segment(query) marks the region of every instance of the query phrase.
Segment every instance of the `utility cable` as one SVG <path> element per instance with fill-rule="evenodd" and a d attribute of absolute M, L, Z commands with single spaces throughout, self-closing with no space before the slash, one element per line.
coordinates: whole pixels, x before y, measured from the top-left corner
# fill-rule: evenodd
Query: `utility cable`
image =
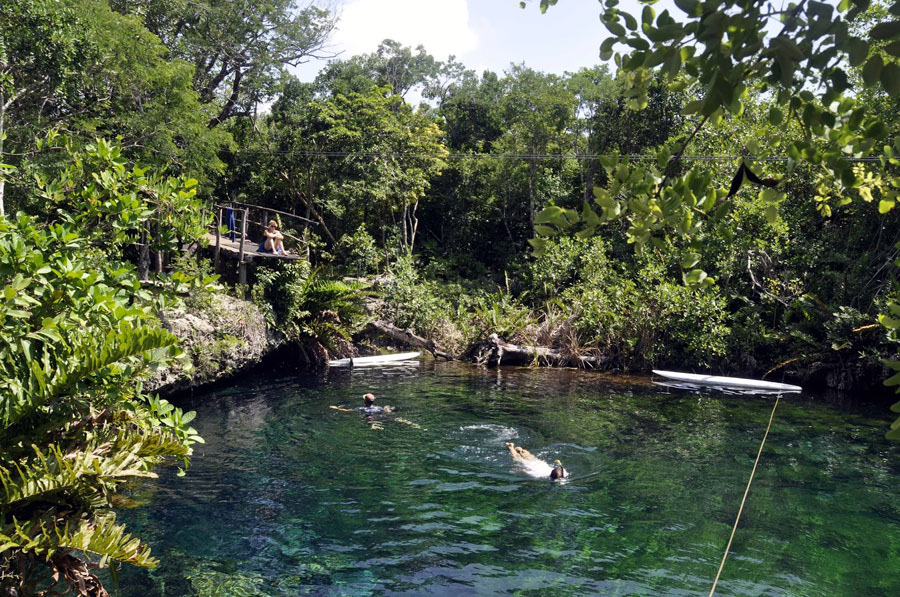
<path fill-rule="evenodd" d="M 348 157 L 378 159 L 394 158 L 401 159 L 438 159 L 453 160 L 476 159 L 525 160 L 534 161 L 570 159 L 581 161 L 608 158 L 625 158 L 631 161 L 658 161 L 656 156 L 637 155 L 538 153 L 531 154 L 509 153 L 453 153 L 444 155 L 408 152 L 368 152 L 346 151 L 284 151 L 246 150 L 237 151 L 236 154 L 256 155 L 347 158 Z M 742 159 L 753 162 L 785 162 L 791 158 L 784 156 L 754 157 L 748 156 L 688 155 L 675 157 L 675 161 L 695 161 L 724 162 Z M 841 160 L 852 162 L 878 162 L 883 158 L 876 156 L 868 157 L 845 157 Z"/>
<path fill-rule="evenodd" d="M 712 597 L 714 594 L 732 544 L 741 515 L 762 453 L 781 395 L 779 392 L 769 418 L 768 424 L 764 435 L 742 499 L 729 539 L 714 581 L 711 589 L 708 597 Z"/>

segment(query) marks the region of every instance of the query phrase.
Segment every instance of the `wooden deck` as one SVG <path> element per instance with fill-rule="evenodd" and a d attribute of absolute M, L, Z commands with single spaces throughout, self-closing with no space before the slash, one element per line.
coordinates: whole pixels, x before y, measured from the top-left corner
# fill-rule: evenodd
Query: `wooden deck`
<path fill-rule="evenodd" d="M 264 258 L 268 259 L 293 260 L 303 259 L 300 255 L 294 254 L 277 254 L 258 252 L 259 241 L 253 241 L 247 240 L 244 244 L 244 262 L 248 262 L 256 259 Z M 220 236 L 220 250 L 231 258 L 237 259 L 240 254 L 241 244 L 239 240 L 231 241 L 229 237 L 225 236 Z M 216 235 L 212 233 L 207 233 L 206 237 L 209 241 L 210 247 L 214 249 L 216 245 Z"/>

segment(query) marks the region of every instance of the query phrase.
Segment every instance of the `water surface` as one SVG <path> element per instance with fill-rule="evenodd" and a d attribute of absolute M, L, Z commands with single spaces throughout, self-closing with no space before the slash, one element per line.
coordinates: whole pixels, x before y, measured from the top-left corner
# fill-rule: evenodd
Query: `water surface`
<path fill-rule="evenodd" d="M 668 390 L 640 380 L 567 370 L 485 369 L 441 363 L 413 368 L 331 370 L 325 378 L 257 374 L 220 390 L 196 395 L 182 405 L 198 411 L 196 426 L 208 443 L 198 448 L 186 478 L 169 469 L 135 493 L 146 505 L 120 514 L 161 561 L 156 570 L 122 570 L 120 595 L 542 595 L 707 595 L 719 564 L 775 397 Z M 797 395 L 782 398 L 717 595 L 899 595 L 900 580 L 896 570 L 900 548 L 900 447 L 882 439 L 891 418 L 884 409 L 852 409 Z M 572 476 L 564 485 L 531 478 L 517 471 L 503 445 L 511 440 L 546 460 L 561 459 Z M 362 414 L 334 411 L 329 405 L 357 406 L 367 391 L 398 408 L 375 429 Z"/>

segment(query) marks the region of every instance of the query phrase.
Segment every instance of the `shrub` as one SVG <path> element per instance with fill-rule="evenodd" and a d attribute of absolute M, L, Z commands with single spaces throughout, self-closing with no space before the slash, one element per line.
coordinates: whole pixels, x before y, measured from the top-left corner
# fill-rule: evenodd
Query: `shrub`
<path fill-rule="evenodd" d="M 343 266 L 345 273 L 360 276 L 377 273 L 381 260 L 381 256 L 374 239 L 367 231 L 364 225 L 360 226 L 354 234 L 342 236 L 336 244 L 333 251 L 339 264 Z"/>
<path fill-rule="evenodd" d="M 369 294 L 368 285 L 358 282 L 348 282 L 324 279 L 319 269 L 313 269 L 303 260 L 269 269 L 261 269 L 257 275 L 257 284 L 251 291 L 251 299 L 259 305 L 270 327 L 280 330 L 289 338 L 298 339 L 305 336 L 313 339 L 336 352 L 338 339 L 349 340 L 351 335 L 366 324 L 364 302 Z"/>
<path fill-rule="evenodd" d="M 152 306 L 144 301 L 134 267 L 88 249 L 88 240 L 68 225 L 54 225 L 44 229 L 22 214 L 14 220 L 0 218 L 0 281 L 4 287 L 0 301 L 0 546 L 0 588 L 15 587 L 31 595 L 36 574 L 43 565 L 74 587 L 100 587 L 90 568 L 114 561 L 149 567 L 155 563 L 148 548 L 115 523 L 114 499 L 124 484 L 153 475 L 153 466 L 173 458 L 187 459 L 193 443 L 202 441 L 188 424 L 194 417 L 155 397 L 142 394 L 139 378 L 147 370 L 179 356 L 175 337 L 160 328 Z"/>

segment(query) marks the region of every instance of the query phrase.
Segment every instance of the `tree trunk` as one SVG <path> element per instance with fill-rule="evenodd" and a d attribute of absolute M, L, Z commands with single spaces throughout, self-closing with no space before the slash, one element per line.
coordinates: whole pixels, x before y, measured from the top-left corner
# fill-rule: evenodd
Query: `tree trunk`
<path fill-rule="evenodd" d="M 408 205 L 404 199 L 403 206 L 403 210 L 401 220 L 401 250 L 405 252 L 408 256 L 411 252 L 410 247 L 409 249 L 408 240 L 407 221 Z"/>
<path fill-rule="evenodd" d="M 161 274 L 163 267 L 163 252 L 160 250 L 155 252 L 155 268 L 157 274 Z M 157 224 L 157 238 L 161 238 L 160 222 L 158 219 Z"/>
<path fill-rule="evenodd" d="M 149 279 L 150 260 L 149 235 L 146 227 L 145 226 L 141 233 L 141 240 L 140 251 L 138 261 L 138 270 L 139 276 L 142 281 L 145 281 Z"/>
<path fill-rule="evenodd" d="M 532 146 L 532 156 L 529 167 L 528 187 L 529 199 L 528 214 L 529 212 L 529 223 L 531 228 L 534 229 L 535 209 L 536 200 L 535 193 L 535 182 L 537 167 L 537 161 L 534 156 L 535 150 Z"/>
<path fill-rule="evenodd" d="M 418 206 L 418 200 L 412 203 L 409 213 L 409 237 L 408 250 L 410 255 L 412 254 L 418 226 L 418 220 L 415 214 Z"/>
<path fill-rule="evenodd" d="M 3 154 L 5 130 L 6 97 L 0 86 L 0 167 L 4 163 Z M 5 211 L 4 194 L 5 192 L 5 176 L 0 172 L 0 217 L 5 217 Z"/>
<path fill-rule="evenodd" d="M 584 185 L 584 201 L 592 205 L 593 197 L 594 176 L 596 169 L 596 160 L 593 158 L 588 158 L 586 166 Z"/>
<path fill-rule="evenodd" d="M 367 324 L 367 329 L 383 334 L 393 339 L 413 347 L 422 348 L 430 352 L 433 356 L 443 358 L 447 360 L 455 360 L 453 356 L 442 351 L 433 340 L 424 338 L 416 335 L 410 330 L 403 330 L 387 322 L 376 320 Z"/>
<path fill-rule="evenodd" d="M 337 241 L 328 228 L 322 216 L 312 203 L 311 199 L 301 192 L 299 192 L 295 189 L 289 176 L 286 172 L 282 172 L 282 176 L 290 185 L 289 190 L 295 197 L 300 199 L 306 205 L 307 209 L 311 212 L 322 227 L 323 231 L 332 243 L 336 243 Z"/>
<path fill-rule="evenodd" d="M 470 355 L 474 361 L 492 367 L 502 365 L 525 365 L 564 366 L 584 368 L 593 368 L 598 366 L 607 359 L 603 357 L 585 357 L 546 347 L 532 346 L 520 346 L 508 343 L 502 340 L 495 334 L 490 334 L 488 341 L 479 343 L 470 350 Z"/>

